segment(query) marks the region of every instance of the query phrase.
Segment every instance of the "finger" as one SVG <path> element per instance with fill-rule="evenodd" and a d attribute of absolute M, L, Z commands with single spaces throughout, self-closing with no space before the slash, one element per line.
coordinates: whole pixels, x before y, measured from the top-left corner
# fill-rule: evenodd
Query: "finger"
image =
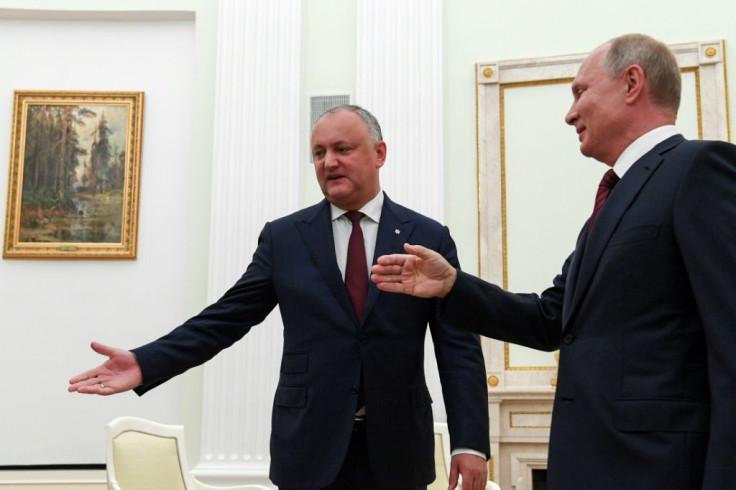
<path fill-rule="evenodd" d="M 117 349 L 113 347 L 93 341 L 91 344 L 91 348 L 97 353 L 108 357 L 112 357 L 115 353 Z"/>
<path fill-rule="evenodd" d="M 390 275 L 398 275 L 401 271 L 401 267 L 397 265 L 377 265 L 379 264 L 371 266 L 371 272 L 374 273 Z"/>
<path fill-rule="evenodd" d="M 99 366 L 95 368 L 79 374 L 70 379 L 69 382 L 71 384 L 76 384 L 84 382 L 91 379 L 97 378 L 99 374 Z"/>
<path fill-rule="evenodd" d="M 68 389 L 69 392 L 89 393 L 96 392 L 97 388 L 101 389 L 104 388 L 104 378 L 98 374 L 92 374 L 88 376 L 87 374 L 83 374 L 71 380 Z"/>
<path fill-rule="evenodd" d="M 402 276 L 397 274 L 393 274 L 381 272 L 377 273 L 373 272 L 370 277 L 371 281 L 378 283 L 383 282 L 402 282 Z"/>
<path fill-rule="evenodd" d="M 448 486 L 448 490 L 455 490 L 453 489 L 457 488 L 458 484 L 457 478 L 454 480 L 450 479 L 449 482 Z"/>
<path fill-rule="evenodd" d="M 454 490 L 458 484 L 458 480 L 459 474 L 457 466 L 454 464 L 452 464 L 450 473 L 449 478 L 449 483 L 448 490 Z"/>
<path fill-rule="evenodd" d="M 85 385 L 81 385 L 76 391 L 82 394 L 87 394 L 108 395 L 114 393 L 115 390 L 104 384 L 104 382 L 96 382 L 89 384 Z"/>
<path fill-rule="evenodd" d="M 400 266 L 407 260 L 408 256 L 405 254 L 392 254 L 380 256 L 377 260 L 377 264 L 384 266 L 389 266 L 396 265 L 399 270 Z"/>
<path fill-rule="evenodd" d="M 372 269 L 382 274 L 397 275 L 402 273 L 403 269 L 402 265 L 394 264 L 390 265 L 374 265 Z"/>
<path fill-rule="evenodd" d="M 433 251 L 423 246 L 419 245 L 413 245 L 405 242 L 404 246 L 404 250 L 408 253 L 416 256 L 420 258 L 425 259 L 429 258 L 433 255 Z"/>
<path fill-rule="evenodd" d="M 397 293 L 403 293 L 407 291 L 406 287 L 399 282 L 376 282 L 376 285 L 379 290 L 388 292 Z"/>
<path fill-rule="evenodd" d="M 101 374 L 100 370 L 103 366 L 99 366 L 79 374 L 73 377 L 69 380 L 70 384 L 74 385 L 97 377 Z M 90 345 L 93 350 L 97 353 L 109 357 L 111 357 L 115 349 L 106 345 L 93 341 Z"/>

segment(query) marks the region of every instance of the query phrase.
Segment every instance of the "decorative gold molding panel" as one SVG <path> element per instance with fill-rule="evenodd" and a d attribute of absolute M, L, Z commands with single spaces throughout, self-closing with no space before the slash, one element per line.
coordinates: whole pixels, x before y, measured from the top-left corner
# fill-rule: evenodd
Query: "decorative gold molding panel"
<path fill-rule="evenodd" d="M 509 414 L 509 427 L 512 428 L 548 429 L 551 427 L 551 421 L 552 411 L 511 411 Z"/>
<path fill-rule="evenodd" d="M 476 63 L 479 230 L 479 271 L 482 278 L 518 292 L 539 292 L 550 283 L 568 253 L 572 251 L 577 233 L 592 205 L 584 191 L 600 178 L 600 165 L 579 155 L 575 132 L 565 126 L 564 116 L 570 102 L 569 85 L 587 53 L 540 58 Z M 685 132 L 685 137 L 730 140 L 723 40 L 670 45 L 683 72 L 683 102 L 678 123 L 693 130 Z M 527 353 L 524 348 L 484 339 L 489 376 L 495 376 L 495 389 L 516 388 L 523 386 L 550 386 L 550 372 L 557 368 L 551 353 L 543 356 Z M 518 290 L 518 263 L 542 257 L 556 264 L 550 272 L 532 271 L 541 286 Z M 535 166 L 546 175 L 544 185 L 555 189 L 550 199 L 545 199 L 526 181 Z M 550 221 L 566 230 L 544 231 L 533 220 L 527 224 L 524 216 L 536 216 L 545 223 Z M 546 212 L 555 213 L 553 219 L 544 220 L 538 216 Z M 528 211 L 522 210 L 522 204 L 533 202 Z M 564 200 L 573 212 L 564 212 Z M 553 127 L 550 132 L 545 125 L 547 119 Z"/>
<path fill-rule="evenodd" d="M 581 226 L 591 211 L 598 182 L 605 169 L 603 165 L 581 156 L 576 132 L 564 123 L 564 117 L 572 101 L 570 84 L 586 54 L 575 54 L 542 58 L 476 63 L 478 216 L 479 222 L 478 248 L 480 277 L 515 292 L 540 293 L 548 286 L 573 248 Z M 532 490 L 532 471 L 545 468 L 559 353 L 543 353 L 483 337 L 482 342 L 486 362 L 489 402 L 491 449 L 495 457 L 490 467 L 501 487 Z M 680 65 L 683 81 L 683 96 L 677 126 L 687 138 L 730 140 L 723 41 L 670 45 Z"/>

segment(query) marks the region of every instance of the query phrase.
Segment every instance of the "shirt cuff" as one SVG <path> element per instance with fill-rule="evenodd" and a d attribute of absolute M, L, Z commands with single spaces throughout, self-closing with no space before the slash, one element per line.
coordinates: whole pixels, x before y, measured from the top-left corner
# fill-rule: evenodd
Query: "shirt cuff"
<path fill-rule="evenodd" d="M 451 452 L 451 456 L 455 456 L 459 454 L 472 454 L 480 457 L 486 460 L 487 458 L 486 454 L 469 448 L 458 447 Z"/>

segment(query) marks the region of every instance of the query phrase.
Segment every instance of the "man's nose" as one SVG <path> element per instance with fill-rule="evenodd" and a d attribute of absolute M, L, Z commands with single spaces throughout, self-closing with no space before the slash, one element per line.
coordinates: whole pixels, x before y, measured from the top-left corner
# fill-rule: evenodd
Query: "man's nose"
<path fill-rule="evenodd" d="M 331 168 L 337 167 L 339 164 L 337 157 L 337 155 L 333 152 L 328 151 L 325 155 L 325 166 Z"/>
<path fill-rule="evenodd" d="M 578 119 L 579 115 L 577 111 L 575 103 L 573 103 L 565 116 L 565 122 L 569 125 L 574 125 L 575 121 Z"/>

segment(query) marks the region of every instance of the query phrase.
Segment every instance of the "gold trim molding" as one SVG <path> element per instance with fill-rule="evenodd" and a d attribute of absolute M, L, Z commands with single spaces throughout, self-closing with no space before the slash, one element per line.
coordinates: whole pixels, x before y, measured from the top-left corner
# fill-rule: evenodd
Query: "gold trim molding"
<path fill-rule="evenodd" d="M 508 289 L 509 282 L 508 260 L 506 192 L 507 152 L 505 90 L 564 83 L 573 79 L 586 54 L 574 54 L 541 58 L 476 63 L 476 125 L 478 216 L 478 268 L 480 277 Z M 692 73 L 695 78 L 695 96 L 698 136 L 704 139 L 730 140 L 730 126 L 726 77 L 725 44 L 723 39 L 670 45 L 683 73 Z M 541 374 L 556 370 L 555 366 L 510 366 L 508 344 L 483 338 L 483 343 L 490 343 L 490 348 L 484 348 L 495 373 L 502 369 L 509 371 L 540 372 L 533 376 L 536 384 L 549 386 L 552 380 L 547 376 L 542 383 Z M 507 378 L 503 384 L 507 388 L 514 388 Z M 525 376 L 515 376 L 515 380 L 521 380 Z"/>
<path fill-rule="evenodd" d="M 552 426 L 548 425 L 514 425 L 514 416 L 525 415 L 547 415 L 552 416 L 552 411 L 510 411 L 509 414 L 509 428 L 528 429 L 548 429 Z"/>

